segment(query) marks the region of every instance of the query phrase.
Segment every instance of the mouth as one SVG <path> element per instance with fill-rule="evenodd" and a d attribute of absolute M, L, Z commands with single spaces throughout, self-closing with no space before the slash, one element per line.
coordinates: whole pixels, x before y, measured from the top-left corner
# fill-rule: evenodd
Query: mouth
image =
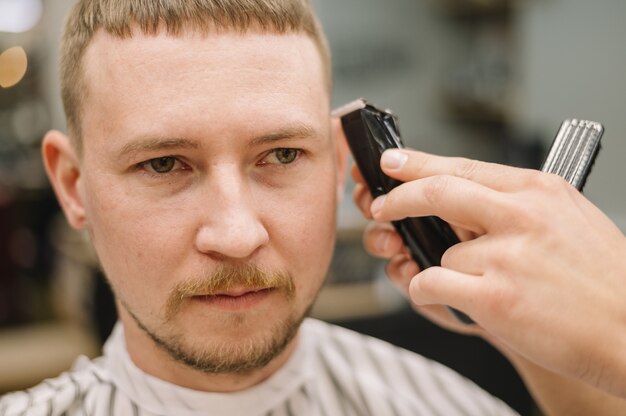
<path fill-rule="evenodd" d="M 208 306 L 228 311 L 239 311 L 253 308 L 261 303 L 269 297 L 276 289 L 272 288 L 245 289 L 241 288 L 239 289 L 233 289 L 209 295 L 196 295 L 191 298 L 192 301 Z"/>

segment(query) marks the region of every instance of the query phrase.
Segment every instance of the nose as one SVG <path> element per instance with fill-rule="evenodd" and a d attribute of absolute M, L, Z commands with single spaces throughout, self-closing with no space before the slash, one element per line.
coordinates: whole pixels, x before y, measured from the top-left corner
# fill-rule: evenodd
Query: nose
<path fill-rule="evenodd" d="M 240 260 L 250 257 L 258 250 L 269 242 L 269 234 L 261 216 L 259 206 L 255 201 L 248 183 L 239 175 L 232 172 L 212 175 L 208 185 L 203 187 L 202 191 L 204 195 L 203 201 L 207 201 L 202 209 L 200 225 L 197 231 L 195 243 L 197 250 L 203 253 L 220 259 L 227 258 Z"/>

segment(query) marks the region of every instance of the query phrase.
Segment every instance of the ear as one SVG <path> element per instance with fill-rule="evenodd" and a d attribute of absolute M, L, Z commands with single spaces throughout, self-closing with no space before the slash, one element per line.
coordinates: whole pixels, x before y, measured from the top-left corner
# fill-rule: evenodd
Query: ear
<path fill-rule="evenodd" d="M 332 129 L 332 135 L 336 150 L 337 164 L 337 171 L 338 175 L 337 182 L 337 196 L 338 202 L 341 202 L 344 194 L 345 184 L 346 184 L 347 172 L 346 168 L 348 163 L 349 155 L 349 150 L 341 122 L 340 118 L 336 117 L 332 117 L 331 121 Z"/>
<path fill-rule="evenodd" d="M 69 138 L 61 132 L 52 130 L 48 132 L 45 136 L 42 143 L 42 155 L 46 171 L 55 193 L 69 223 L 74 229 L 80 229 L 85 226 L 86 218 L 83 202 L 80 196 L 79 187 L 81 176 L 79 160 Z"/>

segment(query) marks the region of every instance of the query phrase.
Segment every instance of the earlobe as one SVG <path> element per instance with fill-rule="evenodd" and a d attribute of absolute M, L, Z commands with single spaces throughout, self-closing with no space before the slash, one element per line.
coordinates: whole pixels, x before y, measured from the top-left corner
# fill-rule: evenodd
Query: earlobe
<path fill-rule="evenodd" d="M 348 162 L 349 150 L 340 119 L 334 116 L 331 121 L 332 125 L 332 134 L 336 149 L 338 181 L 337 182 L 337 194 L 338 202 L 341 202 L 343 197 L 347 175 L 346 167 Z"/>
<path fill-rule="evenodd" d="M 45 169 L 60 204 L 70 225 L 77 229 L 84 228 L 86 220 L 84 206 L 80 195 L 79 188 L 81 174 L 79 161 L 76 153 L 68 137 L 61 132 L 53 130 L 47 133 L 44 138 L 42 144 L 42 153 Z"/>

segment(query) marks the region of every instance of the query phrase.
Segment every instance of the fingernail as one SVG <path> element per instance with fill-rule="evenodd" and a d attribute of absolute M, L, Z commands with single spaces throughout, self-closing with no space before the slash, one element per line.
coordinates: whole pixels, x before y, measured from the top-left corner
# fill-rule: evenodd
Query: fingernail
<path fill-rule="evenodd" d="M 396 170 L 402 168 L 402 167 L 408 159 L 408 155 L 398 150 L 393 149 L 385 151 L 382 155 L 381 160 L 381 166 L 386 169 L 392 170 Z"/>
<path fill-rule="evenodd" d="M 377 197 L 372 203 L 370 208 L 371 212 L 374 216 L 381 210 L 386 198 L 386 194 L 381 196 Z"/>

